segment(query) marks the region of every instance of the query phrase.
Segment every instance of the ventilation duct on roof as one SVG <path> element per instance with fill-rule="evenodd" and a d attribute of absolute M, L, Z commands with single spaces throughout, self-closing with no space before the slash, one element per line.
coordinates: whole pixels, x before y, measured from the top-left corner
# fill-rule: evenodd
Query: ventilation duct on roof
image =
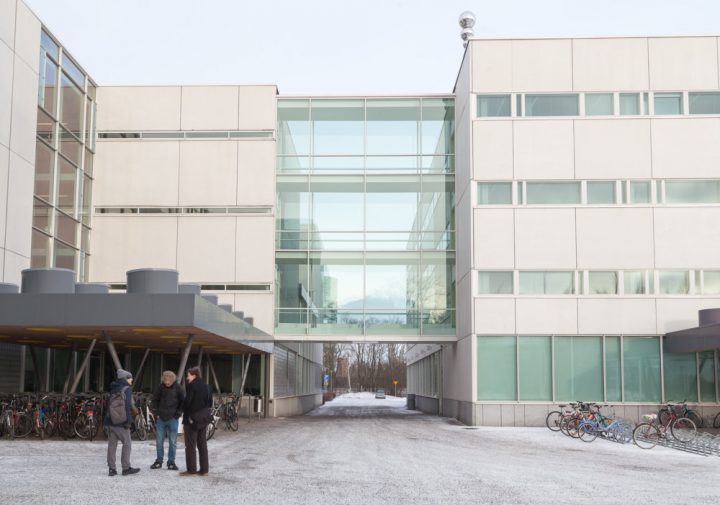
<path fill-rule="evenodd" d="M 127 294 L 167 294 L 178 293 L 178 282 L 179 276 L 177 270 L 169 269 L 157 269 L 150 268 L 146 269 L 137 269 L 127 271 Z"/>
<path fill-rule="evenodd" d="M 69 269 L 53 268 L 31 268 L 22 271 L 22 283 L 21 292 L 32 294 L 71 294 L 75 293 L 75 272 Z"/>

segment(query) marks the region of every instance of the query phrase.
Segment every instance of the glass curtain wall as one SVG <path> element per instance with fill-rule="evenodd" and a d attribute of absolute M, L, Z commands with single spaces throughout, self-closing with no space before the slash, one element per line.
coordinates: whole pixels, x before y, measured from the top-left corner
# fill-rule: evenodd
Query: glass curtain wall
<path fill-rule="evenodd" d="M 78 280 L 88 280 L 88 270 L 91 196 L 93 175 L 92 170 L 95 145 L 95 86 L 64 50 L 43 30 L 41 34 L 40 67 L 38 96 L 36 157 L 31 267 L 57 267 L 75 270 Z"/>
<path fill-rule="evenodd" d="M 278 334 L 378 335 L 454 335 L 455 320 L 454 275 L 455 234 L 453 198 L 454 186 L 454 107 L 452 99 L 287 99 L 278 101 L 278 146 L 276 268 L 276 330 Z"/>
<path fill-rule="evenodd" d="M 598 401 L 640 403 L 659 403 L 663 401 L 716 403 L 717 399 L 717 357 L 715 351 L 695 353 L 661 353 L 660 337 L 655 336 L 477 336 L 477 401 Z"/>

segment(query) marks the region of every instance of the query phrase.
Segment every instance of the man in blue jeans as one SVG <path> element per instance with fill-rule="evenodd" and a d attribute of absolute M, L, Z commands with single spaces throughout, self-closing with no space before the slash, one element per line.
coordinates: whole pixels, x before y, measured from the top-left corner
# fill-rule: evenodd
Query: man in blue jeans
<path fill-rule="evenodd" d="M 169 443 L 167 466 L 168 470 L 178 470 L 175 461 L 178 430 L 178 420 L 182 413 L 182 409 L 185 396 L 185 392 L 177 382 L 175 373 L 171 371 L 164 371 L 162 375 L 162 381 L 154 393 L 152 405 L 156 418 L 156 460 L 150 469 L 158 469 L 162 467 L 164 456 L 164 438 L 167 431 Z"/>

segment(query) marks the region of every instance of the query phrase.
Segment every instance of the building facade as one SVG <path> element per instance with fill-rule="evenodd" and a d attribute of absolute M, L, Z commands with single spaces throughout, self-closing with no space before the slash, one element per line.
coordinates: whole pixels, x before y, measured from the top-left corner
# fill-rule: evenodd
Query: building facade
<path fill-rule="evenodd" d="M 407 342 L 408 388 L 420 410 L 455 417 L 470 425 L 541 425 L 552 406 L 570 400 L 609 402 L 631 420 L 662 401 L 687 400 L 710 412 L 718 409 L 717 351 L 664 353 L 664 334 L 697 324 L 697 310 L 720 305 L 720 146 L 720 55 L 718 37 L 696 37 L 469 40 L 452 94 L 372 97 L 282 96 L 275 85 L 181 86 L 99 86 L 20 0 L 0 3 L 0 239 L 1 281 L 18 284 L 23 267 L 60 267 L 75 270 L 78 281 L 100 282 L 124 291 L 126 270 L 143 267 L 178 269 L 181 281 L 196 283 L 275 339 L 273 353 L 252 359 L 252 391 L 266 398 L 270 416 L 305 412 L 321 402 L 322 342 Z M 33 389 L 36 365 L 49 378 L 70 357 L 49 348 L 31 363 L 25 347 L 0 343 L 0 390 Z M 217 366 L 225 388 L 236 388 L 243 364 L 233 355 Z M 153 371 L 175 358 L 154 356 Z"/>

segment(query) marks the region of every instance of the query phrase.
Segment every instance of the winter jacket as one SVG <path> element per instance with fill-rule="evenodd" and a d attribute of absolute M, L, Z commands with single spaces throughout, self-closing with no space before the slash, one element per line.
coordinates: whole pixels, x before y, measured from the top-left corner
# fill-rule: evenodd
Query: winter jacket
<path fill-rule="evenodd" d="M 182 415 L 183 407 L 183 403 L 185 399 L 185 393 L 182 388 L 178 383 L 174 382 L 169 388 L 163 382 L 158 386 L 153 396 L 152 403 L 152 408 L 163 421 L 168 421 L 174 418 L 178 418 Z"/>
<path fill-rule="evenodd" d="M 191 382 L 186 385 L 186 395 L 183 407 L 183 424 L 188 426 L 191 415 L 205 408 L 212 407 L 213 404 L 211 391 L 209 387 L 201 378 L 197 377 Z"/>
<path fill-rule="evenodd" d="M 117 380 L 111 383 L 110 390 L 110 395 L 120 391 L 127 386 L 125 393 L 126 417 L 126 421 L 122 423 L 116 424 L 111 421 L 110 417 L 109 408 L 104 420 L 105 424 L 111 426 L 118 426 L 128 428 L 130 427 L 133 419 L 132 414 L 132 388 L 126 380 L 122 379 L 123 380 Z"/>

